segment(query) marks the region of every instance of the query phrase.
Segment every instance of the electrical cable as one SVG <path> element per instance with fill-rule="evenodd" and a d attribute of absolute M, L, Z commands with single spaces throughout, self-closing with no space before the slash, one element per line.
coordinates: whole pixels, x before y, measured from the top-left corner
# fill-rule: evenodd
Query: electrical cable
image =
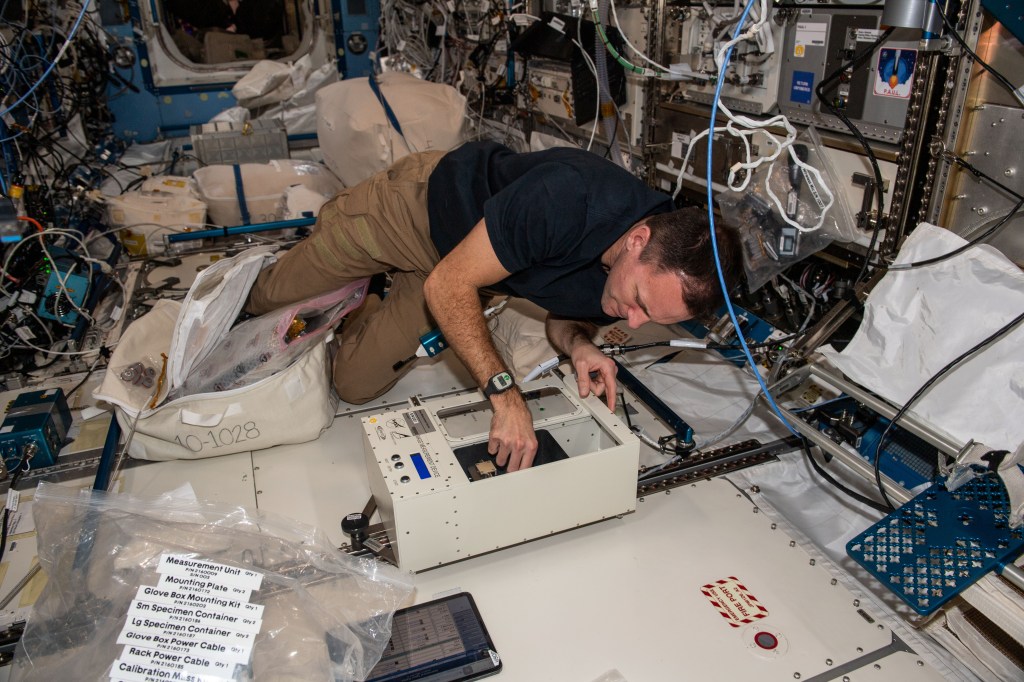
<path fill-rule="evenodd" d="M 23 454 L 13 473 L 8 489 L 8 502 L 5 506 L 0 529 L 0 562 L 3 559 L 6 549 L 9 531 L 9 519 L 11 511 L 10 497 L 12 493 L 17 494 L 16 490 L 16 486 L 22 475 L 27 469 L 30 461 L 35 452 L 33 449 L 39 447 L 33 442 L 22 445 Z"/>
<path fill-rule="evenodd" d="M 721 431 L 711 436 L 706 437 L 699 440 L 695 438 L 694 450 L 702 450 L 720 442 L 732 435 L 738 429 L 749 419 L 757 405 L 757 399 L 761 392 L 759 391 L 749 403 L 743 412 L 731 424 Z"/>
<path fill-rule="evenodd" d="M 110 353 L 105 348 L 101 347 L 100 350 L 100 354 L 92 364 L 83 378 L 74 387 L 65 393 L 68 400 L 70 400 L 71 396 L 79 390 L 88 380 L 95 371 L 100 363 L 104 358 L 109 359 Z"/>
<path fill-rule="evenodd" d="M 596 66 L 582 45 L 578 40 L 573 40 L 572 42 L 580 52 L 586 64 L 594 76 L 596 86 L 600 91 L 600 84 Z M 600 96 L 595 96 L 595 102 L 596 106 L 594 123 L 586 150 L 590 151 L 596 136 L 597 129 L 599 125 L 601 104 Z M 577 22 L 577 29 L 579 34 L 579 28 L 580 22 Z"/>
<path fill-rule="evenodd" d="M 666 454 L 666 447 L 650 436 L 639 426 L 633 424 L 629 411 L 624 392 L 620 391 L 618 394 L 618 404 L 622 407 L 626 425 L 630 432 L 634 434 L 636 438 L 649 447 L 662 454 Z M 666 462 L 658 466 L 665 466 Z"/>
<path fill-rule="evenodd" d="M 1015 98 L 1024 106 L 1024 96 L 1006 77 L 983 60 L 969 47 L 945 13 L 940 2 L 933 2 L 934 6 L 941 18 L 946 28 L 954 39 L 960 46 L 972 59 L 987 71 Z"/>
<path fill-rule="evenodd" d="M 7 108 L 0 112 L 0 117 L 4 117 L 16 108 L 42 84 L 60 61 L 78 30 L 84 18 L 89 5 L 88 0 L 82 0 L 82 7 L 65 43 L 40 77 L 20 98 Z"/>
<path fill-rule="evenodd" d="M 891 271 L 904 271 L 924 267 L 948 260 L 979 244 L 989 238 L 1009 222 L 1024 206 L 1024 196 L 1013 208 L 991 227 L 959 247 L 945 254 L 920 261 L 903 264 L 892 264 L 886 267 Z"/>
<path fill-rule="evenodd" d="M 948 151 L 943 151 L 942 157 L 963 168 L 977 177 L 985 180 L 996 187 L 1019 200 L 1017 204 L 995 224 L 981 234 L 968 240 L 965 244 L 946 254 L 917 262 L 902 264 L 893 264 L 886 266 L 886 270 L 897 271 L 903 271 L 926 266 L 945 261 L 986 240 L 1007 224 L 1012 217 L 1024 207 L 1024 196 L 1016 192 L 980 170 L 961 157 Z"/>
<path fill-rule="evenodd" d="M 763 120 L 735 114 L 720 100 L 721 85 L 715 88 L 720 93 L 715 111 L 721 111 L 727 120 L 726 126 L 711 126 L 690 139 L 678 173 L 673 198 L 677 197 L 682 188 L 683 180 L 687 175 L 694 178 L 688 171 L 690 157 L 699 141 L 706 137 L 712 138 L 714 133 L 725 132 L 738 139 L 743 146 L 745 161 L 733 163 L 729 169 L 725 186 L 733 192 L 740 193 L 746 190 L 758 168 L 767 163 L 767 179 L 764 184 L 766 194 L 778 211 L 778 218 L 800 232 L 813 232 L 822 228 L 829 211 L 835 200 L 835 196 L 818 169 L 801 159 L 794 146 L 798 133 L 785 115 L 779 114 Z M 784 151 L 788 153 L 790 163 L 815 181 L 815 185 L 828 199 L 822 206 L 816 221 L 812 226 L 805 226 L 792 217 L 772 188 L 770 180 L 775 164 Z M 761 0 L 760 7 L 762 18 L 754 23 L 744 32 L 718 48 L 715 58 L 720 83 L 729 64 L 721 59 L 726 50 L 731 55 L 733 46 L 744 40 L 752 39 L 766 26 L 768 19 L 767 2 Z M 758 135 L 763 138 L 771 153 L 754 157 L 756 151 L 751 139 Z M 781 125 L 786 135 L 781 139 L 769 129 Z M 709 175 L 702 180 L 715 186 Z"/>
<path fill-rule="evenodd" d="M 731 435 L 750 418 L 756 406 L 758 397 L 764 392 L 763 387 L 751 400 L 744 412 L 730 425 L 720 432 L 714 435 L 705 438 L 696 444 L 695 449 L 700 450 L 720 442 Z M 785 349 L 783 353 L 775 360 L 768 376 L 768 383 L 774 384 L 778 378 L 785 364 L 789 354 L 789 349 Z M 814 315 L 815 305 L 812 299 L 809 310 L 794 337 L 798 336 L 804 333 Z M 786 278 L 793 287 L 807 296 L 807 292 L 803 288 Z M 783 340 L 774 340 L 769 345 L 779 344 Z M 721 346 L 708 346 L 717 350 L 721 350 Z M 751 371 L 751 367 L 746 367 L 747 372 Z M 756 370 L 752 373 L 759 375 Z"/>
<path fill-rule="evenodd" d="M 643 77 L 656 77 L 662 72 L 635 65 L 620 54 L 611 43 L 605 31 L 598 13 L 597 4 L 596 0 L 591 0 L 589 4 L 592 16 L 594 20 L 595 28 L 600 39 L 608 52 L 625 70 Z"/>
<path fill-rule="evenodd" d="M 39 232 L 44 232 L 45 228 L 36 220 L 30 217 L 26 216 L 18 216 L 18 221 L 28 222 L 36 227 Z"/>
<path fill-rule="evenodd" d="M 724 277 L 715 229 L 714 202 L 710 180 L 713 166 L 713 135 L 708 135 L 706 175 L 709 181 L 707 188 L 707 203 L 710 226 L 710 238 L 715 258 L 716 269 L 720 285 L 727 309 L 735 329 L 741 329 L 735 310 L 730 299 L 730 293 Z M 775 413 L 791 433 L 798 435 L 797 431 L 783 414 L 771 395 L 763 378 L 757 370 L 756 364 L 743 336 L 741 334 L 737 336 L 747 361 L 763 391 L 766 399 Z M 724 56 L 720 67 L 710 114 L 712 125 L 716 118 L 721 96 L 721 91 L 724 84 L 725 68 L 731 56 L 733 46 L 729 45 L 725 49 Z M 749 0 L 737 24 L 734 36 L 738 37 L 747 17 L 757 0 Z"/>
<path fill-rule="evenodd" d="M 101 349 L 97 348 L 80 351 L 60 351 L 50 350 L 34 345 L 27 341 L 22 340 L 23 345 L 12 345 L 11 348 L 25 350 L 34 350 L 45 355 L 49 355 L 65 357 L 72 357 L 89 355 L 100 352 Z M 109 345 L 108 348 L 112 348 L 117 345 L 116 342 Z"/>
<path fill-rule="evenodd" d="M 617 15 L 616 8 L 614 0 L 610 0 L 610 8 L 613 19 L 615 23 L 615 27 L 618 31 L 624 42 L 635 54 L 659 71 L 665 73 L 669 73 L 670 69 L 652 60 L 643 52 L 634 46 L 629 40 L 625 32 L 621 30 L 619 19 Z"/>
<path fill-rule="evenodd" d="M 993 186 L 1017 199 L 1022 199 L 1024 196 L 994 178 L 971 164 L 961 157 L 949 151 L 945 151 L 942 155 L 942 157 L 968 171 L 976 177 L 984 180 Z"/>
<path fill-rule="evenodd" d="M 836 117 L 840 119 L 856 138 L 864 150 L 869 161 L 874 179 L 877 208 L 877 216 L 863 265 L 853 283 L 852 291 L 865 277 L 883 225 L 884 199 L 884 184 L 878 161 L 873 149 L 861 132 L 849 119 L 825 94 L 826 87 L 839 78 L 845 71 L 859 68 L 892 34 L 895 29 L 891 27 L 884 30 L 875 41 L 854 55 L 850 61 L 841 65 L 818 84 L 815 89 L 819 102 L 830 110 Z"/>
<path fill-rule="evenodd" d="M 1024 313 L 1022 313 L 992 334 L 951 361 L 924 383 L 904 404 L 897 412 L 883 431 L 876 446 L 873 458 L 873 466 L 875 482 L 883 500 L 890 511 L 895 509 L 882 484 L 880 459 L 883 446 L 890 432 L 896 424 L 909 410 L 932 386 L 966 359 L 1001 338 L 1012 330 L 1024 320 Z"/>
<path fill-rule="evenodd" d="M 806 437 L 801 436 L 800 439 L 802 449 L 815 472 L 840 491 L 855 500 L 885 515 L 889 513 L 890 509 L 883 504 L 864 495 L 852 489 L 841 483 L 825 470 L 817 461 L 812 454 L 809 441 Z"/>

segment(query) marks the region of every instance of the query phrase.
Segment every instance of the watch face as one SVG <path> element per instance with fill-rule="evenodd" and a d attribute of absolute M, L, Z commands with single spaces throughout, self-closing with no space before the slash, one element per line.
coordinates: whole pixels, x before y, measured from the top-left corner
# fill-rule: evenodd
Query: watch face
<path fill-rule="evenodd" d="M 503 391 L 512 386 L 513 382 L 512 377 L 507 372 L 503 372 L 492 377 L 491 382 L 494 388 L 499 391 Z"/>

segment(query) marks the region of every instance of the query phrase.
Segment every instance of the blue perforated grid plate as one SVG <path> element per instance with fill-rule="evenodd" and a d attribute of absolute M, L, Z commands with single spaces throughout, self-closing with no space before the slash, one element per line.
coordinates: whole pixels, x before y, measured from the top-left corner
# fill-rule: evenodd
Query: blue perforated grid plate
<path fill-rule="evenodd" d="M 1024 549 L 1024 535 L 1020 529 L 1012 530 L 1008 527 L 1009 500 L 1001 480 L 989 474 L 974 479 L 952 493 L 938 482 L 846 544 L 848 554 L 922 616 L 929 614 L 1001 563 L 1013 561 Z"/>

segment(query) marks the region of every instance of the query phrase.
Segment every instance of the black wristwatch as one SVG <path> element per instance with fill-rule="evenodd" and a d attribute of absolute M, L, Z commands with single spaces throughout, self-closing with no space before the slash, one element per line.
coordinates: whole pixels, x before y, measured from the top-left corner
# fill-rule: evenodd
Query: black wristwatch
<path fill-rule="evenodd" d="M 484 396 L 489 397 L 506 392 L 516 386 L 514 379 L 509 373 L 504 371 L 496 374 L 489 379 L 483 390 Z"/>

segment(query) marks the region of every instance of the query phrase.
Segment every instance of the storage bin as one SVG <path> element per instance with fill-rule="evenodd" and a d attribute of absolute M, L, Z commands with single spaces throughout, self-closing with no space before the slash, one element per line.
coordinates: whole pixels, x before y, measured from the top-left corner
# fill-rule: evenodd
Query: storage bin
<path fill-rule="evenodd" d="M 194 174 L 200 196 L 206 203 L 211 223 L 223 226 L 265 223 L 284 219 L 284 192 L 292 185 L 302 185 L 328 198 L 334 196 L 341 188 L 340 182 L 327 168 L 319 164 L 295 160 L 276 160 L 265 164 L 238 164 L 240 182 L 236 181 L 235 166 L 227 165 L 215 165 L 198 169 Z M 239 199 L 240 193 L 244 198 L 248 219 L 244 221 Z"/>
<path fill-rule="evenodd" d="M 122 228 L 118 234 L 127 251 L 134 256 L 160 255 L 166 252 L 164 236 L 176 232 L 203 229 L 206 223 L 207 207 L 203 201 L 181 194 L 174 195 L 161 193 L 145 194 L 140 191 L 133 191 L 118 196 L 106 198 L 108 223 L 111 228 Z"/>

